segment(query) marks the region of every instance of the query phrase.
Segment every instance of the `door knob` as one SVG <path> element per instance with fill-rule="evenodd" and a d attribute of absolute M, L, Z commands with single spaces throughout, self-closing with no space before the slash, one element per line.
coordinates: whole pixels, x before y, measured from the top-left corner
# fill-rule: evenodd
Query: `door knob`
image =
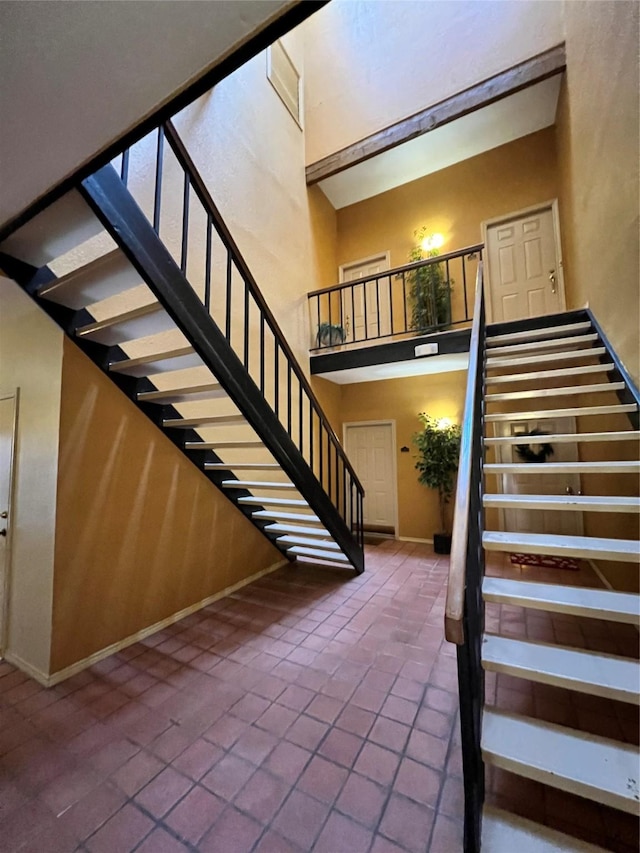
<path fill-rule="evenodd" d="M 5 537 L 7 536 L 7 532 L 6 528 L 4 528 L 0 530 L 0 536 L 4 536 Z"/>
<path fill-rule="evenodd" d="M 0 512 L 0 519 L 7 519 L 8 517 L 8 511 L 5 510 L 5 511 Z"/>
<path fill-rule="evenodd" d="M 548 278 L 551 283 L 551 287 L 552 293 L 556 293 L 557 288 L 556 287 L 556 281 L 555 270 L 550 270 Z"/>

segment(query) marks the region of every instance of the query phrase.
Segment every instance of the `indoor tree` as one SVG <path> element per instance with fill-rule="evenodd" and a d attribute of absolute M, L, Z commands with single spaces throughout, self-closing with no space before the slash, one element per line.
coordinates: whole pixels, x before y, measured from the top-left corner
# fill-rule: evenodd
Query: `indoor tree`
<path fill-rule="evenodd" d="M 438 553 L 448 553 L 450 545 L 450 528 L 448 524 L 447 507 L 455 488 L 455 476 L 458 468 L 461 436 L 461 427 L 445 418 L 439 419 L 425 413 L 419 413 L 418 417 L 423 426 L 422 430 L 414 435 L 412 440 L 417 450 L 415 467 L 419 472 L 418 481 L 424 485 L 438 490 L 441 532 L 434 536 L 434 544 Z M 438 538 L 447 550 L 438 551 Z"/>

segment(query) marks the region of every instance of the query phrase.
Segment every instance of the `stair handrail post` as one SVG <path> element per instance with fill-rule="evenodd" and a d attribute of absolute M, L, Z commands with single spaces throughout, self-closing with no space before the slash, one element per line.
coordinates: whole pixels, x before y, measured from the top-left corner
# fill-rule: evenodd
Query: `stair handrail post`
<path fill-rule="evenodd" d="M 481 261 L 478 266 L 469 362 L 454 513 L 454 520 L 445 612 L 445 636 L 448 641 L 456 644 L 465 802 L 464 853 L 479 853 L 481 844 L 481 826 L 484 797 L 484 772 L 481 749 L 481 724 L 484 699 L 484 677 L 481 662 L 481 646 L 484 623 L 484 611 L 481 588 L 484 573 L 482 486 L 483 453 L 485 320 L 483 288 L 483 269 Z"/>

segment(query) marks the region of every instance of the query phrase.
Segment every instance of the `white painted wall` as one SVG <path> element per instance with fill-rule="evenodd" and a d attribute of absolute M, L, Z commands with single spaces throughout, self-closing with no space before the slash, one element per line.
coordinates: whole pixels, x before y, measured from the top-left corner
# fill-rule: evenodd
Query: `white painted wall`
<path fill-rule="evenodd" d="M 372 0 L 333 0 L 301 26 L 306 38 L 305 51 L 306 73 L 305 84 L 306 162 L 312 163 L 428 106 L 562 42 L 564 36 L 561 0 L 455 0 L 395 0 L 391 3 Z"/>
<path fill-rule="evenodd" d="M 228 53 L 289 6 L 293 0 L 218 0 L 214 2 L 147 0 L 108 2 L 52 0 L 4 0 L 0 5 L 0 30 L 2 34 L 0 108 L 3 129 L 0 135 L 0 223 L 4 223 L 134 125 L 207 68 L 214 66 Z"/>
<path fill-rule="evenodd" d="M 49 670 L 52 611 L 55 529 L 63 333 L 13 281 L 0 276 L 0 389 L 4 392 L 19 389 L 18 431 L 16 451 L 11 564 L 9 583 L 9 612 L 6 657 L 33 672 L 47 674 Z"/>

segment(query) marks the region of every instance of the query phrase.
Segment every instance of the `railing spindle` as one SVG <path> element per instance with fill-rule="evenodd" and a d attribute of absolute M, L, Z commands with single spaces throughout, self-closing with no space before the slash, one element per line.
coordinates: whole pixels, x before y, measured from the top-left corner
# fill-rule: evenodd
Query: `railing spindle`
<path fill-rule="evenodd" d="M 122 155 L 121 170 L 121 179 L 126 187 L 128 182 L 129 159 L 130 153 L 130 149 L 128 148 L 124 150 Z"/>
<path fill-rule="evenodd" d="M 211 216 L 207 214 L 206 252 L 205 250 L 205 279 L 204 300 L 204 304 L 207 310 L 210 311 L 211 291 L 211 274 L 212 252 L 212 225 Z"/>
<path fill-rule="evenodd" d="M 249 285 L 245 278 L 244 283 L 244 304 L 243 308 L 244 318 L 244 366 L 248 371 L 249 365 Z"/>
<path fill-rule="evenodd" d="M 279 340 L 274 335 L 274 409 L 278 417 L 279 415 Z"/>
<path fill-rule="evenodd" d="M 183 200 L 182 242 L 181 245 L 181 255 L 180 270 L 186 275 L 187 264 L 188 244 L 189 209 L 190 181 L 188 173 L 185 170 L 184 177 Z"/>
<path fill-rule="evenodd" d="M 231 343 L 231 324 L 232 280 L 232 256 L 230 251 L 228 249 L 227 254 L 226 281 L 226 310 L 225 327 L 227 340 Z"/>
<path fill-rule="evenodd" d="M 375 278 L 376 290 L 376 305 L 377 325 L 378 337 L 382 336 L 381 335 L 380 316 L 380 309 L 379 286 L 379 278 Z"/>
<path fill-rule="evenodd" d="M 155 178 L 154 201 L 153 228 L 158 235 L 160 231 L 161 200 L 162 190 L 163 162 L 164 144 L 164 129 L 161 125 L 158 129 L 158 134 L 156 160 L 156 171 Z"/>

